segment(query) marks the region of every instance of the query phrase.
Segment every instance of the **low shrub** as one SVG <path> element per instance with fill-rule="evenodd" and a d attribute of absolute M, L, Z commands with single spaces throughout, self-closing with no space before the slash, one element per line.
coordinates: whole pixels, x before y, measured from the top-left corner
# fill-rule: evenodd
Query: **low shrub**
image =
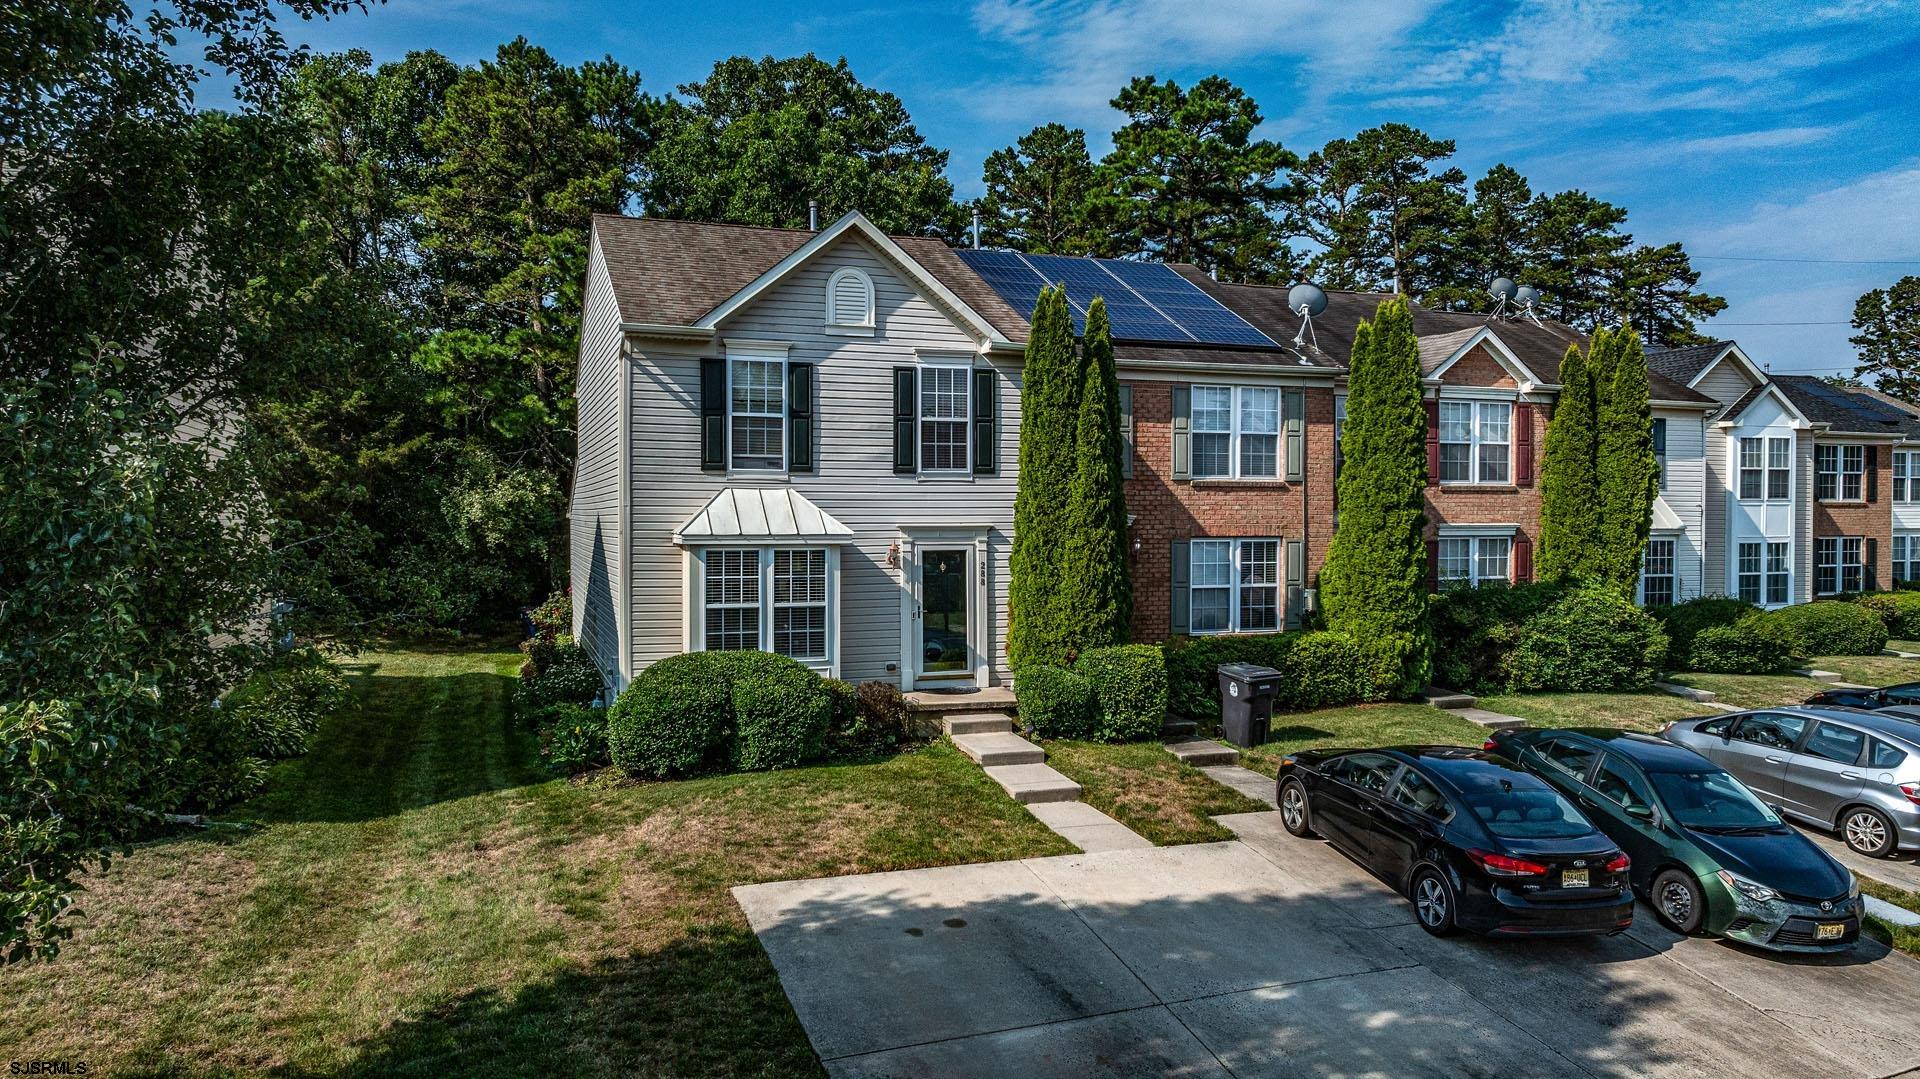
<path fill-rule="evenodd" d="M 165 781 L 171 789 L 163 793 L 164 803 L 181 812 L 211 812 L 254 796 L 264 785 L 269 763 L 256 751 L 251 723 L 235 708 L 222 705 L 199 708 L 188 716 L 183 726 L 179 755 L 167 770 Z"/>
<path fill-rule="evenodd" d="M 1356 642 L 1346 634 L 1326 630 L 1286 635 L 1284 654 L 1277 665 L 1282 677 L 1276 707 L 1288 710 L 1306 710 L 1358 702 L 1372 695 L 1376 685 L 1368 659 Z"/>
<path fill-rule="evenodd" d="M 1097 721 L 1093 737 L 1099 741 L 1124 742 L 1157 737 L 1164 723 L 1168 704 L 1168 679 L 1165 655 L 1157 645 L 1130 644 L 1090 649 L 1079 656 L 1071 670 L 1092 685 Z"/>
<path fill-rule="evenodd" d="M 533 628 L 535 637 L 552 638 L 569 632 L 572 625 L 572 607 L 570 598 L 565 591 L 555 591 L 534 608 L 527 610 L 527 617 Z"/>
<path fill-rule="evenodd" d="M 1070 670 L 1045 665 L 1029 665 L 1021 668 L 1015 675 L 1015 689 L 1021 726 L 1027 733 L 1044 738 L 1088 739 L 1093 737 L 1098 729 L 1094 688 L 1088 679 Z"/>
<path fill-rule="evenodd" d="M 1430 623 L 1435 637 L 1434 684 L 1470 692 L 1481 692 L 1505 686 L 1507 658 L 1519 641 L 1522 625 L 1568 593 L 1569 586 L 1558 582 L 1511 585 L 1496 582 L 1469 588 L 1452 588 L 1437 594 L 1430 605 Z"/>
<path fill-rule="evenodd" d="M 756 771 L 790 768 L 823 755 L 833 704 L 823 679 L 796 660 L 772 652 L 733 652 L 728 666 L 734 727 L 733 764 L 741 770 Z"/>
<path fill-rule="evenodd" d="M 826 756 L 838 759 L 854 759 L 888 751 L 906 742 L 909 736 L 909 713 L 904 696 L 898 687 L 888 682 L 873 680 L 854 686 L 840 680 L 826 680 L 824 684 L 832 700 L 831 717 L 826 737 Z"/>
<path fill-rule="evenodd" d="M 1767 615 L 1783 630 L 1790 646 L 1796 655 L 1803 657 L 1835 655 L 1874 655 L 1884 650 L 1888 639 L 1887 626 L 1876 613 L 1859 604 L 1827 600 L 1782 608 Z"/>
<path fill-rule="evenodd" d="M 225 699 L 222 709 L 244 743 L 246 754 L 269 759 L 284 759 L 305 753 L 321 722 L 345 705 L 349 694 L 348 683 L 337 667 L 316 652 L 301 650 L 278 657 Z"/>
<path fill-rule="evenodd" d="M 1508 689 L 1523 691 L 1608 691 L 1649 686 L 1666 658 L 1667 638 L 1659 623 L 1618 592 L 1606 586 L 1582 586 L 1569 591 L 1523 624 L 1515 644 L 1503 663 Z"/>
<path fill-rule="evenodd" d="M 726 758 L 726 743 L 732 728 L 732 707 L 727 669 L 729 652 L 692 652 L 660 660 L 649 666 L 617 697 L 606 718 L 611 761 L 632 776 L 660 778 L 687 774 L 713 766 Z"/>
<path fill-rule="evenodd" d="M 605 711 L 573 704 L 555 704 L 541 711 L 539 725 L 543 741 L 543 754 L 550 766 L 559 773 L 571 775 L 601 767 L 608 763 L 607 716 Z"/>
<path fill-rule="evenodd" d="M 1857 597 L 1855 602 L 1878 615 L 1887 628 L 1890 637 L 1906 640 L 1920 638 L 1920 591 L 1892 591 L 1867 594 Z"/>
<path fill-rule="evenodd" d="M 1764 674 L 1779 671 L 1789 666 L 1793 650 L 1785 632 L 1776 620 L 1763 612 L 1755 611 L 1731 625 L 1711 625 L 1699 630 L 1693 638 L 1687 669 L 1709 673 Z"/>
<path fill-rule="evenodd" d="M 1700 669 L 1692 658 L 1691 649 L 1698 634 L 1709 628 L 1729 628 L 1761 609 L 1751 602 L 1724 595 L 1700 596 L 1678 604 L 1656 609 L 1652 613 L 1661 621 L 1669 639 L 1668 666 L 1674 669 Z M 1716 648 L 1724 648 L 1727 635 L 1718 635 Z"/>
<path fill-rule="evenodd" d="M 515 708 L 523 715 L 532 714 L 552 704 L 588 704 L 602 693 L 604 685 L 600 672 L 589 654 L 575 643 L 555 644 L 543 668 L 530 658 L 531 675 L 524 672 L 515 689 Z"/>
<path fill-rule="evenodd" d="M 1217 719 L 1221 707 L 1216 668 L 1225 663 L 1245 662 L 1278 668 L 1292 634 L 1251 636 L 1231 635 L 1175 638 L 1164 646 L 1169 692 L 1169 708 L 1174 713 L 1204 722 Z"/>

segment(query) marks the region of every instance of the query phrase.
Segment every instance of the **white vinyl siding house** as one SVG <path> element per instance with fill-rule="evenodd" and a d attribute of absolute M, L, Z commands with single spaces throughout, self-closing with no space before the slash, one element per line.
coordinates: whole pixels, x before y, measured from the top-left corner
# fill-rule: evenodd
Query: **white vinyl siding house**
<path fill-rule="evenodd" d="M 623 652 L 623 596 L 627 595 L 621 539 L 627 532 L 621 488 L 626 479 L 625 418 L 619 405 L 626 383 L 624 340 L 599 240 L 596 236 L 590 249 L 577 384 L 576 422 L 578 443 L 571 501 L 570 583 L 574 602 L 574 636 L 609 671 Z"/>
<path fill-rule="evenodd" d="M 1662 478 L 1649 539 L 1650 547 L 1644 568 L 1647 574 L 1669 579 L 1655 582 L 1651 593 L 1642 585 L 1642 601 L 1658 604 L 1664 592 L 1676 603 L 1722 589 L 1706 587 L 1707 542 L 1706 515 L 1708 492 L 1706 444 L 1707 424 L 1700 409 L 1655 409 L 1652 414 L 1663 436 Z"/>

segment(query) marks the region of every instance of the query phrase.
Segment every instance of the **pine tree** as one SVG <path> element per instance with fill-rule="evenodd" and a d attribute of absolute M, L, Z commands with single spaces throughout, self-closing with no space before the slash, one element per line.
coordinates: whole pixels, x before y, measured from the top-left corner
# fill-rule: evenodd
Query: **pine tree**
<path fill-rule="evenodd" d="M 1073 472 L 1065 516 L 1059 588 L 1054 598 L 1054 618 L 1071 652 L 1126 642 L 1131 615 L 1131 589 L 1126 542 L 1127 517 L 1123 480 L 1118 388 L 1109 321 L 1103 300 L 1095 297 L 1087 313 L 1081 358 Z"/>
<path fill-rule="evenodd" d="M 1021 420 L 1014 530 L 1010 560 L 1010 628 L 1007 647 L 1010 666 L 1060 663 L 1064 658 L 1064 641 L 1055 616 L 1055 602 L 1063 561 L 1063 523 L 1074 466 L 1075 410 L 1079 394 L 1075 382 L 1077 368 L 1071 321 L 1063 289 L 1044 289 L 1032 314 L 1022 378 Z"/>
<path fill-rule="evenodd" d="M 1596 467 L 1598 408 L 1592 370 L 1579 345 L 1570 346 L 1560 365 L 1561 392 L 1547 429 L 1541 467 L 1541 519 L 1537 559 L 1539 578 L 1546 580 L 1594 575 L 1593 559 L 1597 550 L 1600 503 Z"/>
<path fill-rule="evenodd" d="M 1640 337 L 1624 325 L 1616 330 L 1602 329 L 1595 334 L 1593 351 L 1604 356 L 1610 379 L 1599 387 L 1596 471 L 1598 494 L 1597 575 L 1630 595 L 1635 586 L 1649 533 L 1653 503 L 1658 494 L 1658 464 L 1653 448 L 1647 364 Z"/>
<path fill-rule="evenodd" d="M 1381 305 L 1372 323 L 1363 322 L 1357 330 L 1351 354 L 1342 468 L 1338 482 L 1339 518 L 1319 584 L 1329 628 L 1350 635 L 1371 658 L 1380 695 L 1409 696 L 1426 685 L 1432 662 L 1432 640 L 1426 618 L 1425 486 L 1426 482 L 1425 425 L 1417 340 L 1407 302 L 1397 298 Z"/>

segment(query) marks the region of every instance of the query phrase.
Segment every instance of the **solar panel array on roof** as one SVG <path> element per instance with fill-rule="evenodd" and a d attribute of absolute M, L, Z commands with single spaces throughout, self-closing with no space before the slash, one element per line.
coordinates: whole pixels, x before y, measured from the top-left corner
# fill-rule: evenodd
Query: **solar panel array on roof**
<path fill-rule="evenodd" d="M 955 253 L 1017 311 L 1029 313 L 1047 284 L 1064 284 L 1076 332 L 1083 332 L 1086 309 L 1096 296 L 1105 301 L 1115 338 L 1136 341 L 1278 347 L 1271 339 L 1171 269 L 1159 264 L 1050 255 L 1030 255 L 1004 250 L 958 249 Z"/>
<path fill-rule="evenodd" d="M 1868 395 L 1852 393 L 1818 379 L 1795 380 L 1795 388 L 1865 418 L 1886 423 L 1909 422 L 1915 417 Z"/>

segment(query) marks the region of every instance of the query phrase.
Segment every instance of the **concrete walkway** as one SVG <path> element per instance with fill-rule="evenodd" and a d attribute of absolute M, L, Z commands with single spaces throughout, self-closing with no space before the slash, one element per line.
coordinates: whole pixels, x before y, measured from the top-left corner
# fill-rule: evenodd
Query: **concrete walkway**
<path fill-rule="evenodd" d="M 1130 1076 L 1475 1075 L 1585 1079 L 1593 1076 L 1884 1077 L 1920 1062 L 1920 1031 L 1911 1020 L 1911 1002 L 1920 996 L 1920 964 L 1866 940 L 1847 956 L 1811 961 L 1775 957 L 1662 931 L 1643 908 L 1626 935 L 1584 941 L 1435 939 L 1417 928 L 1407 902 L 1322 842 L 1291 838 L 1271 812 L 1218 818 L 1240 837 L 1235 841 L 745 886 L 732 891 L 773 963 L 813 1046 L 833 1076 Z"/>
<path fill-rule="evenodd" d="M 1045 750 L 1012 732 L 1012 718 L 1004 713 L 974 710 L 942 716 L 942 728 L 959 751 L 982 766 L 984 772 L 1049 828 L 1088 853 L 1153 847 L 1151 842 L 1099 810 L 1079 801 L 1083 787 L 1045 763 Z"/>

